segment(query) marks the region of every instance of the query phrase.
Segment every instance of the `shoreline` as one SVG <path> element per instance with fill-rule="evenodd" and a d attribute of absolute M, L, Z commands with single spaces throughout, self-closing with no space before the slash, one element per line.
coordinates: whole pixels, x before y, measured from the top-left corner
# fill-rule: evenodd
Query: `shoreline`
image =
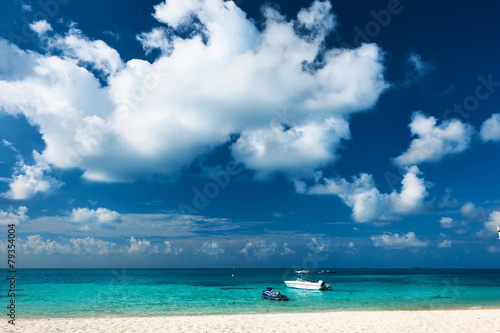
<path fill-rule="evenodd" d="M 148 332 L 285 332 L 300 330 L 306 332 L 330 331 L 341 332 L 388 332 L 392 333 L 417 332 L 451 332 L 455 333 L 468 332 L 500 332 L 498 321 L 500 314 L 500 308 L 484 309 L 430 310 L 404 311 L 399 310 L 318 312 L 306 313 L 242 314 L 222 315 L 199 315 L 148 317 L 105 317 L 65 318 L 37 319 L 16 319 L 15 327 L 9 324 L 4 319 L 0 324 L 0 331 L 13 333 L 22 332 L 32 333 L 57 331 L 70 332 L 108 332 L 117 331 L 129 333 Z"/>
<path fill-rule="evenodd" d="M 479 306 L 457 307 L 439 307 L 427 308 L 385 309 L 363 309 L 355 310 L 351 309 L 345 310 L 337 310 L 337 311 L 330 309 L 325 311 L 315 310 L 309 311 L 306 309 L 302 311 L 298 308 L 297 311 L 256 312 L 226 313 L 190 313 L 180 314 L 176 313 L 171 315 L 165 314 L 158 315 L 150 314 L 142 316 L 130 314 L 116 315 L 112 315 L 108 314 L 100 316 L 55 316 L 33 317 L 26 317 L 18 316 L 17 320 L 37 320 L 78 319 L 101 319 L 105 318 L 109 319 L 132 318 L 161 318 L 184 317 L 200 317 L 223 316 L 235 316 L 239 315 L 243 316 L 260 315 L 310 314 L 339 313 L 344 313 L 381 312 L 385 312 L 389 313 L 394 312 L 418 312 L 453 311 L 460 311 L 493 310 L 500 310 L 500 305 L 495 305 L 493 306 Z"/>

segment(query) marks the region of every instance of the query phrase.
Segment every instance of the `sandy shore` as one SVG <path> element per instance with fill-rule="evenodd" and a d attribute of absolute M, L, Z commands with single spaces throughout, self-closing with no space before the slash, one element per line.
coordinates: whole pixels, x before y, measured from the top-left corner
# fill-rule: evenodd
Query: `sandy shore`
<path fill-rule="evenodd" d="M 154 332 L 283 332 L 343 332 L 347 333 L 376 332 L 385 333 L 424 332 L 449 333 L 472 332 L 480 332 L 491 333 L 500 332 L 500 309 L 479 309 L 481 310 L 417 311 L 385 311 L 363 312 L 345 312 L 285 314 L 237 315 L 170 317 L 112 318 L 45 319 L 16 320 L 15 328 L 4 319 L 0 324 L 0 332 L 50 333 L 55 332 L 71 333 L 76 332 L 135 332 L 139 333 Z"/>

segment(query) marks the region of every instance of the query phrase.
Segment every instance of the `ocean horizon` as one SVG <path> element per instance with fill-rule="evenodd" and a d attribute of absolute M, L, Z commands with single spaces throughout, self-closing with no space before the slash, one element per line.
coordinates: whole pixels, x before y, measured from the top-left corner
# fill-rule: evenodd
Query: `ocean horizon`
<path fill-rule="evenodd" d="M 361 268 L 323 268 L 310 271 L 308 278 L 312 280 L 322 280 L 331 285 L 333 291 L 310 291 L 287 288 L 283 281 L 293 279 L 295 275 L 294 269 L 252 268 L 160 269 L 99 268 L 95 269 L 17 269 L 16 302 L 16 313 L 19 319 L 42 318 L 96 317 L 137 317 L 245 314 L 347 311 L 410 310 L 500 308 L 500 269 L 429 269 L 416 267 L 399 269 Z M 278 302 L 263 299 L 262 293 L 268 286 L 289 297 L 290 301 Z M 8 303 L 9 299 L 5 293 L 0 296 L 2 303 Z M 7 276 L 7 270 L 3 269 L 3 276 Z"/>

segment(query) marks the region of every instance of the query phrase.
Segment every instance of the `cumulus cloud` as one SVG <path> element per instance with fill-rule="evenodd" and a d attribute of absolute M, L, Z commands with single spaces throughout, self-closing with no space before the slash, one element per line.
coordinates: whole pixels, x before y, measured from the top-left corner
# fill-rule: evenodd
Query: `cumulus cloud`
<path fill-rule="evenodd" d="M 84 35 L 82 31 L 73 26 L 72 26 L 66 35 L 62 36 L 58 36 L 48 41 L 51 48 L 63 51 L 63 59 L 73 59 L 78 61 L 85 65 L 89 65 L 95 69 L 101 71 L 105 74 L 113 74 L 123 67 L 123 63 L 118 52 L 101 40 L 97 40 L 93 41 Z"/>
<path fill-rule="evenodd" d="M 116 243 L 110 242 L 105 241 L 91 237 L 87 237 L 85 238 L 74 238 L 70 239 L 70 243 L 72 246 L 72 253 L 76 254 L 89 255 L 106 255 L 116 251 L 118 247 Z"/>
<path fill-rule="evenodd" d="M 30 29 L 34 31 L 39 35 L 42 35 L 49 31 L 51 31 L 53 30 L 51 25 L 46 21 L 45 20 L 41 20 L 30 24 Z"/>
<path fill-rule="evenodd" d="M 453 228 L 455 226 L 455 222 L 452 218 L 448 217 L 442 217 L 439 221 L 440 224 L 442 228 Z"/>
<path fill-rule="evenodd" d="M 470 228 L 467 224 L 467 220 L 457 220 L 450 217 L 441 217 L 439 220 L 440 226 L 441 228 L 446 229 L 451 229 L 454 233 L 459 234 L 463 234 L 468 233 L 470 232 Z"/>
<path fill-rule="evenodd" d="M 322 123 L 312 123 L 288 129 L 281 125 L 269 128 L 243 132 L 233 147 L 233 156 L 248 167 L 259 171 L 259 176 L 264 177 L 275 171 L 282 171 L 293 176 L 306 176 L 312 174 L 314 169 L 331 162 L 335 159 L 335 149 L 342 139 L 348 139 L 350 135 L 348 123 L 343 119 L 329 118 Z"/>
<path fill-rule="evenodd" d="M 35 234 L 25 238 L 17 238 L 18 246 L 24 254 L 32 254 L 59 255 L 63 254 L 70 255 L 108 255 L 117 254 L 140 255 L 147 255 L 156 254 L 161 252 L 179 254 L 183 252 L 183 248 L 173 248 L 169 241 L 164 242 L 164 247 L 159 244 L 153 244 L 149 241 L 145 239 L 137 239 L 131 236 L 127 243 L 120 245 L 116 243 L 93 237 L 62 239 L 58 240 L 44 239 L 41 235 Z"/>
<path fill-rule="evenodd" d="M 416 236 L 414 232 L 408 232 L 406 235 L 404 234 L 399 235 L 398 233 L 394 233 L 372 236 L 369 238 L 372 240 L 375 247 L 380 247 L 396 249 L 411 248 L 423 248 L 428 246 L 428 242 L 419 240 Z"/>
<path fill-rule="evenodd" d="M 49 166 L 37 152 L 34 152 L 35 165 L 26 165 L 22 159 L 19 160 L 14 169 L 14 174 L 9 183 L 10 189 L 1 195 L 6 198 L 14 200 L 23 200 L 30 199 L 38 193 L 50 194 L 60 188 L 63 184 L 62 182 L 50 176 L 51 170 Z"/>
<path fill-rule="evenodd" d="M 152 63 L 135 58 L 124 64 L 118 52 L 102 41 L 90 39 L 74 25 L 64 34 L 56 34 L 46 37 L 47 54 L 24 51 L 0 38 L 0 54 L 17 54 L 18 57 L 0 57 L 0 108 L 10 115 L 22 114 L 39 129 L 46 146 L 40 156 L 47 166 L 64 169 L 79 168 L 87 180 L 106 182 L 131 181 L 143 176 L 156 173 L 174 176 L 198 156 L 229 141 L 231 133 L 239 135 L 230 150 L 236 159 L 264 175 L 277 171 L 293 175 L 308 172 L 335 160 L 337 148 L 341 140 L 349 138 L 348 120 L 349 114 L 372 108 L 387 85 L 383 77 L 382 52 L 375 44 L 366 44 L 354 49 L 325 48 L 325 37 L 335 29 L 336 21 L 328 1 L 314 1 L 311 6 L 300 11 L 296 18 L 288 20 L 269 7 L 264 11 L 265 23 L 261 31 L 232 1 L 212 0 L 169 0 L 155 6 L 154 17 L 163 25 L 137 37 L 148 53 L 156 47 L 160 50 L 158 58 Z M 294 122 L 280 128 L 275 121 L 275 108 L 287 108 Z M 28 59 L 23 66 L 17 66 L 19 56 Z"/>
<path fill-rule="evenodd" d="M 32 70 L 35 65 L 39 55 L 29 51 L 25 51 L 3 39 L 0 38 L 0 80 L 13 81 L 23 79 L 32 73 Z"/>
<path fill-rule="evenodd" d="M 178 28 L 181 24 L 185 24 L 190 22 L 195 17 L 202 13 L 204 5 L 204 1 L 200 0 L 188 1 L 174 0 L 170 0 L 162 3 L 154 7 L 155 11 L 154 16 L 158 21 L 168 24 L 174 28 Z M 221 3 L 215 3 L 211 1 L 211 5 L 216 4 L 221 5 Z M 233 5 L 230 9 L 234 10 L 236 9 Z M 239 14 L 242 15 L 241 11 Z"/>
<path fill-rule="evenodd" d="M 280 255 L 291 255 L 295 254 L 295 251 L 291 249 L 287 243 L 285 242 L 284 241 L 282 249 L 280 253 Z"/>
<path fill-rule="evenodd" d="M 177 255 L 183 252 L 184 251 L 183 248 L 174 247 L 171 243 L 170 241 L 164 241 L 164 247 L 165 245 L 164 252 L 168 254 L 172 253 L 175 255 Z"/>
<path fill-rule="evenodd" d="M 116 223 L 121 221 L 121 215 L 115 211 L 112 211 L 106 208 L 91 209 L 85 208 L 77 208 L 73 209 L 69 218 L 71 222 L 78 223 L 86 224 L 95 223 Z"/>
<path fill-rule="evenodd" d="M 137 36 L 137 38 L 141 43 L 143 47 L 147 54 L 151 53 L 154 49 L 159 49 L 165 54 L 170 54 L 173 49 L 173 47 L 169 38 L 169 31 L 162 27 L 158 27 L 149 32 L 144 32 Z"/>
<path fill-rule="evenodd" d="M 198 251 L 202 253 L 207 255 L 216 256 L 224 253 L 226 251 L 225 250 L 218 242 L 214 241 L 206 241 L 208 242 L 203 242 L 199 250 Z"/>
<path fill-rule="evenodd" d="M 28 210 L 26 206 L 20 206 L 17 210 L 17 211 L 11 208 L 8 211 L 0 210 L 0 225 L 4 225 L 15 224 L 17 225 L 27 220 L 29 218 L 26 214 Z"/>
<path fill-rule="evenodd" d="M 35 254 L 68 254 L 72 252 L 71 246 L 67 244 L 62 244 L 56 241 L 52 241 L 48 239 L 44 241 L 40 235 L 29 235 L 26 240 L 19 239 L 20 241 L 20 246 L 23 252 L 23 253 L 30 254 L 30 253 Z"/>
<path fill-rule="evenodd" d="M 244 248 L 237 252 L 244 254 L 244 255 L 249 257 L 264 258 L 273 255 L 282 255 L 282 256 L 295 254 L 295 251 L 290 248 L 287 242 L 285 242 L 280 246 L 275 242 L 266 242 L 266 240 L 259 241 L 250 241 L 245 244 Z"/>
<path fill-rule="evenodd" d="M 469 146 L 474 130 L 472 126 L 455 119 L 445 121 L 438 125 L 435 117 L 429 116 L 421 112 L 414 112 L 409 126 L 412 136 L 417 136 L 418 138 L 413 139 L 408 149 L 402 154 L 394 159 L 395 163 L 401 166 L 413 165 L 425 162 L 435 162 L 440 160 L 446 156 L 456 154 L 466 150 Z"/>
<path fill-rule="evenodd" d="M 302 27 L 311 31 L 317 31 L 319 36 L 323 36 L 327 34 L 335 28 L 336 22 L 335 17 L 330 13 L 331 5 L 329 1 L 314 1 L 309 8 L 304 8 L 300 10 L 297 16 L 298 22 Z"/>
<path fill-rule="evenodd" d="M 136 255 L 153 254 L 159 253 L 159 249 L 158 245 L 154 245 L 149 241 L 145 239 L 136 239 L 136 238 L 132 236 L 129 240 L 130 245 L 126 249 L 126 251 L 130 254 Z"/>
<path fill-rule="evenodd" d="M 426 190 L 426 186 L 423 179 L 418 177 L 422 175 L 422 174 L 416 166 L 413 166 L 408 169 L 402 181 L 402 188 L 400 193 L 393 191 L 390 196 L 393 210 L 398 213 L 410 213 L 415 212 L 421 209 L 423 204 L 424 198 L 429 194 Z"/>
<path fill-rule="evenodd" d="M 498 114 L 494 114 L 483 123 L 480 130 L 480 134 L 481 138 L 484 142 L 491 141 L 500 141 L 500 113 L 496 113 Z"/>
<path fill-rule="evenodd" d="M 319 181 L 314 185 L 308 188 L 306 184 L 302 181 L 295 181 L 295 188 L 298 193 L 310 195 L 336 195 L 348 206 L 352 209 L 352 216 L 355 221 L 361 223 L 375 221 L 393 220 L 399 214 L 408 214 L 417 212 L 423 208 L 425 198 L 428 194 L 425 183 L 423 178 L 419 178 L 422 174 L 415 165 L 407 169 L 402 181 L 402 187 L 400 192 L 395 190 L 389 194 L 381 193 L 377 188 L 371 175 L 362 172 L 358 177 L 354 177 L 352 182 L 343 179 L 330 179 L 326 178 Z"/>
<path fill-rule="evenodd" d="M 460 209 L 460 214 L 465 217 L 468 218 L 472 219 L 480 217 L 483 213 L 483 209 L 474 205 L 472 202 L 466 202 Z"/>
<path fill-rule="evenodd" d="M 324 241 L 313 237 L 310 240 L 307 244 L 307 248 L 313 253 L 318 253 L 328 251 L 330 250 L 330 245 L 328 242 L 324 242 Z"/>
<path fill-rule="evenodd" d="M 167 253 L 171 253 L 172 251 L 172 245 L 170 241 L 164 241 L 165 248 L 165 252 Z"/>
<path fill-rule="evenodd" d="M 493 211 L 490 215 L 488 221 L 484 222 L 484 228 L 476 234 L 479 236 L 485 238 L 489 238 L 498 237 L 497 234 L 498 234 L 497 227 L 500 227 L 500 211 Z"/>

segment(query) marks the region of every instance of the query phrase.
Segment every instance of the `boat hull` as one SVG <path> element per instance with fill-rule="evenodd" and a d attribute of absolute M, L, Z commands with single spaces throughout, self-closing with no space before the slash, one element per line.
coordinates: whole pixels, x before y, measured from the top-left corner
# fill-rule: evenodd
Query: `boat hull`
<path fill-rule="evenodd" d="M 287 287 L 296 289 L 311 290 L 317 290 L 321 289 L 323 282 L 322 280 L 321 280 L 317 282 L 303 281 L 284 281 Z"/>

